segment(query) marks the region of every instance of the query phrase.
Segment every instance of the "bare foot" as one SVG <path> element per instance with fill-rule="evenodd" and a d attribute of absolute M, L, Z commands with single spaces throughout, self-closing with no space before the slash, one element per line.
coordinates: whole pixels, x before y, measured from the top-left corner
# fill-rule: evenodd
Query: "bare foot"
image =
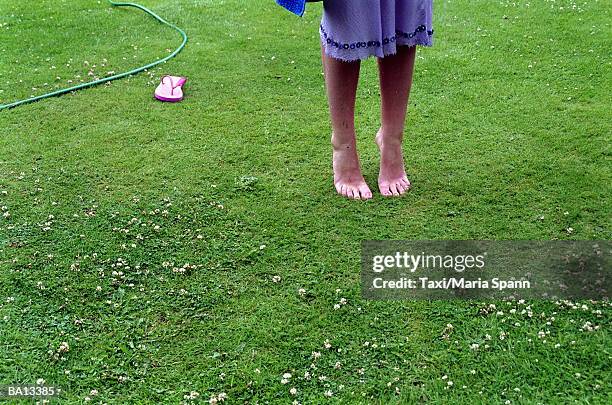
<path fill-rule="evenodd" d="M 399 196 L 404 194 L 412 186 L 407 177 L 404 166 L 401 144 L 401 137 L 383 137 L 382 130 L 379 130 L 375 139 L 381 154 L 380 169 L 378 183 L 381 194 L 385 196 Z M 383 144 L 383 138 L 385 139 Z"/>
<path fill-rule="evenodd" d="M 338 193 L 350 199 L 362 199 L 364 200 L 372 198 L 372 194 L 361 173 L 355 142 L 342 144 L 335 141 L 332 134 L 333 158 L 334 184 Z"/>

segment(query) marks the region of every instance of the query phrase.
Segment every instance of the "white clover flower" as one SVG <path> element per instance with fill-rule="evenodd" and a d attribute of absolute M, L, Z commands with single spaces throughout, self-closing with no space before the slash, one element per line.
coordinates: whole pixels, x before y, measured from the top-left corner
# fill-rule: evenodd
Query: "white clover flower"
<path fill-rule="evenodd" d="M 290 392 L 291 395 L 296 395 L 297 393 L 297 389 L 294 387 L 292 387 L 289 392 Z"/>
<path fill-rule="evenodd" d="M 327 397 L 331 397 L 333 396 L 333 392 L 330 390 L 326 390 L 328 391 L 325 391 L 324 395 Z"/>
<path fill-rule="evenodd" d="M 597 329 L 597 327 L 593 328 L 593 324 L 591 322 L 587 321 L 582 326 L 582 330 L 584 330 L 588 332 L 592 332 L 594 330 L 592 329 Z"/>
<path fill-rule="evenodd" d="M 283 376 L 284 377 L 282 378 L 289 379 L 293 376 L 289 373 L 284 373 Z"/>
<path fill-rule="evenodd" d="M 59 347 L 58 349 L 58 353 L 64 353 L 69 351 L 69 346 L 67 342 L 62 342 Z"/>
<path fill-rule="evenodd" d="M 197 398 L 198 396 L 199 398 L 199 393 L 195 391 L 192 391 L 188 394 L 184 395 L 184 399 L 188 400 L 192 400 Z"/>

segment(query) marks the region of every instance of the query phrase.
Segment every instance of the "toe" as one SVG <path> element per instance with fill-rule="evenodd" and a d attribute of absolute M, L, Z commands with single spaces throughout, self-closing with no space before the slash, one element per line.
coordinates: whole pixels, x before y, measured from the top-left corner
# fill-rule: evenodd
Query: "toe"
<path fill-rule="evenodd" d="M 359 193 L 357 189 L 351 188 L 350 187 L 349 194 L 349 198 L 355 199 L 359 199 Z"/>
<path fill-rule="evenodd" d="M 347 186 L 343 184 L 339 187 L 341 188 L 341 192 L 340 192 L 342 196 L 348 197 L 347 192 Z"/>
<path fill-rule="evenodd" d="M 405 186 L 400 182 L 399 181 L 396 185 L 396 188 L 399 194 L 400 195 L 404 194 L 405 190 Z"/>
<path fill-rule="evenodd" d="M 385 183 L 381 183 L 380 185 L 379 183 L 379 189 L 382 195 L 385 196 L 391 196 L 392 194 L 390 190 L 389 185 Z"/>
<path fill-rule="evenodd" d="M 396 183 L 395 184 L 395 189 L 396 189 L 398 194 L 400 195 L 404 194 L 404 185 L 402 183 L 398 182 Z"/>
<path fill-rule="evenodd" d="M 389 188 L 390 188 L 391 192 L 393 196 L 398 196 L 400 195 L 398 191 L 395 183 L 392 183 Z"/>
<path fill-rule="evenodd" d="M 360 187 L 359 191 L 362 199 L 368 199 L 372 198 L 372 194 L 368 186 L 366 185 L 364 185 Z"/>

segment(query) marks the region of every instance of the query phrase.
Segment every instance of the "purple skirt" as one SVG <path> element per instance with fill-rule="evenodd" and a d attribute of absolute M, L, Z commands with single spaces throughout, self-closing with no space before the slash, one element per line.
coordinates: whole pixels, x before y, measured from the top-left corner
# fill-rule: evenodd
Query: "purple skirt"
<path fill-rule="evenodd" d="M 397 47 L 402 45 L 411 46 L 417 45 L 428 46 L 433 46 L 433 29 L 432 25 L 433 9 L 433 0 L 324 0 L 324 9 L 320 29 L 321 40 L 326 54 L 331 57 L 346 61 L 362 60 L 371 56 L 382 57 L 397 53 Z"/>

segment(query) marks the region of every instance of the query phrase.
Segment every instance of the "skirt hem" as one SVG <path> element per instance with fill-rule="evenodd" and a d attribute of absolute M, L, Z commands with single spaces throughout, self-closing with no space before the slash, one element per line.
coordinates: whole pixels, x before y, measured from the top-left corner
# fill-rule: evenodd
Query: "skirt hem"
<path fill-rule="evenodd" d="M 363 48 L 357 49 L 340 49 L 330 44 L 321 32 L 321 43 L 325 53 L 327 56 L 346 62 L 352 62 L 364 60 L 373 57 L 383 58 L 387 56 L 391 56 L 397 54 L 397 47 L 402 46 L 412 46 L 433 47 L 433 38 L 430 36 L 426 38 L 399 39 L 391 44 L 372 49 Z"/>

